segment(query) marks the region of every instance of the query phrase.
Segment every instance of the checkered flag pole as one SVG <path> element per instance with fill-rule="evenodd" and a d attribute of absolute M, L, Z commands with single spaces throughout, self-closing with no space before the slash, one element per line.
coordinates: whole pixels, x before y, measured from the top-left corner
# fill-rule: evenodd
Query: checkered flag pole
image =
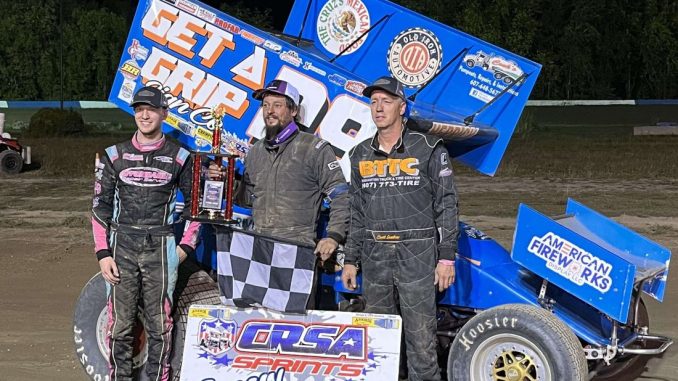
<path fill-rule="evenodd" d="M 311 292 L 316 258 L 313 247 L 303 246 L 248 232 L 231 230 L 217 234 L 217 248 L 218 280 L 222 302 L 227 305 L 234 305 L 240 307 L 264 307 L 282 312 L 297 313 L 304 313 Z"/>

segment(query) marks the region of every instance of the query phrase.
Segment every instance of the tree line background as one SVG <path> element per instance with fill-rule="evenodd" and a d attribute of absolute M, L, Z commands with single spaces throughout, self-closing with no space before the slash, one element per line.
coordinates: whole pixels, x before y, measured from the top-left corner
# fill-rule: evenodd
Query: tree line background
<path fill-rule="evenodd" d="M 542 64 L 543 68 L 531 99 L 678 99 L 678 0 L 422 0 L 396 0 L 399 4 Z M 138 0 L 0 0 L 0 100 L 59 100 L 61 93 L 60 51 L 63 47 L 63 98 L 69 100 L 102 100 L 107 98 Z M 264 30 L 282 30 L 293 1 L 275 0 L 239 1 L 202 1 Z"/>

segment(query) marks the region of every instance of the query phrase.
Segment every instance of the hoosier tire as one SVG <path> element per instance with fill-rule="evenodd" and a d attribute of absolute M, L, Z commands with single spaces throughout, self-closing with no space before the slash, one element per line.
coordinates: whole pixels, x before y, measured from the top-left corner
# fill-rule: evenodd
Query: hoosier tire
<path fill-rule="evenodd" d="M 105 343 L 107 302 L 106 284 L 101 274 L 97 273 L 85 285 L 77 301 L 74 316 L 73 330 L 74 334 L 75 354 L 89 377 L 96 381 L 105 381 L 109 379 L 108 348 Z M 173 313 L 174 324 L 173 337 L 173 349 L 170 360 L 172 368 L 173 380 L 179 380 L 189 306 L 196 304 L 220 304 L 218 288 L 217 284 L 206 272 L 201 270 L 198 265 L 191 261 L 186 261 L 179 268 L 178 280 L 175 289 L 175 309 Z M 144 369 L 147 357 L 147 349 L 143 327 L 141 320 L 135 332 L 137 343 L 135 347 L 135 381 L 147 381 L 147 377 Z"/>
<path fill-rule="evenodd" d="M 576 381 L 584 381 L 588 379 L 587 361 L 581 345 L 574 333 L 549 311 L 529 305 L 513 304 L 496 307 L 482 312 L 467 322 L 457 334 L 449 352 L 447 370 L 448 380 L 475 381 L 497 380 L 520 381 L 557 381 L 561 380 Z"/>
<path fill-rule="evenodd" d="M 105 381 L 109 379 L 109 367 L 108 360 L 109 350 L 105 341 L 106 335 L 107 309 L 106 305 L 107 301 L 106 283 L 101 274 L 97 273 L 84 286 L 77 301 L 74 314 L 73 327 L 75 350 L 76 357 L 89 377 L 95 381 Z M 134 366 L 136 375 L 135 379 L 141 381 L 147 380 L 144 368 L 146 363 L 147 349 L 145 337 L 141 320 L 139 320 L 134 334 L 137 340 L 135 341 Z M 141 310 L 139 316 L 144 316 Z"/>
<path fill-rule="evenodd" d="M 186 327 L 189 307 L 194 304 L 221 305 L 217 283 L 204 271 L 195 263 L 191 261 L 185 261 L 179 268 L 178 280 L 175 289 L 175 310 L 173 314 L 174 323 L 173 340 L 173 351 L 171 357 L 171 361 L 173 380 L 178 381 L 180 377 L 183 351 L 186 332 Z"/>

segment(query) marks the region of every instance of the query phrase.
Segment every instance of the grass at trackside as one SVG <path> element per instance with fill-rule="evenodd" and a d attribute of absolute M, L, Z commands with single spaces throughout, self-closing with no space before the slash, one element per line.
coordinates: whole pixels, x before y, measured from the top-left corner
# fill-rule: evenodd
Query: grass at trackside
<path fill-rule="evenodd" d="M 119 109 L 76 109 L 83 117 L 85 123 L 104 127 L 108 129 L 128 129 L 134 127 L 133 117 L 127 113 Z M 18 129 L 26 128 L 32 115 L 36 113 L 39 109 L 23 108 L 15 109 L 0 109 L 0 113 L 5 113 L 5 130 L 16 133 Z"/>
<path fill-rule="evenodd" d="M 497 173 L 501 177 L 519 177 L 557 179 L 678 179 L 678 136 L 663 136 L 659 137 L 645 136 L 633 136 L 631 128 L 605 128 L 599 127 L 594 129 L 578 128 L 566 128 L 532 131 L 524 136 L 516 135 L 511 142 L 506 155 Z M 69 174 L 79 177 L 92 174 L 94 153 L 102 150 L 109 145 L 127 138 L 132 135 L 130 130 L 94 137 L 45 138 L 21 139 L 23 144 L 32 146 L 34 160 L 39 164 L 44 174 L 54 176 Z M 469 174 L 474 172 L 460 164 L 454 166 L 458 174 Z"/>
<path fill-rule="evenodd" d="M 678 179 L 678 136 L 633 136 L 633 127 L 563 127 L 561 128 L 543 128 L 524 133 L 516 133 L 509 145 L 507 152 L 498 171 L 496 176 L 559 179 Z M 458 173 L 467 173 L 473 171 L 458 165 Z"/>
<path fill-rule="evenodd" d="M 582 118 L 588 118 L 597 123 L 589 126 L 554 127 L 553 120 L 546 120 L 545 116 L 526 113 L 510 143 L 507 152 L 497 173 L 498 177 L 522 177 L 548 179 L 678 179 L 678 136 L 633 136 L 633 126 L 626 125 L 611 126 L 599 123 L 605 109 L 593 109 L 598 111 L 587 110 Z M 93 129 L 97 136 L 44 139 L 20 139 L 22 144 L 32 146 L 34 160 L 39 164 L 42 174 L 50 176 L 69 174 L 76 176 L 89 176 L 92 172 L 94 153 L 117 141 L 127 138 L 134 130 L 133 117 L 118 109 L 81 109 L 85 122 L 100 127 Z M 10 129 L 22 121 L 26 123 L 37 109 L 0 109 L 5 114 L 7 130 L 20 137 L 21 133 Z M 476 173 L 458 163 L 454 168 L 458 174 Z M 562 117 L 571 119 L 571 114 Z"/>

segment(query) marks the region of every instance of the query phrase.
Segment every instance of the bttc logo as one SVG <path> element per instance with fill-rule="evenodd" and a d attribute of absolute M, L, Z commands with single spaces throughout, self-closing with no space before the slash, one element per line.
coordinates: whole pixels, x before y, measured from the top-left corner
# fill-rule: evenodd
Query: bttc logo
<path fill-rule="evenodd" d="M 372 160 L 359 161 L 359 169 L 360 173 L 363 178 L 368 178 L 376 176 L 380 177 L 393 176 L 398 176 L 402 173 L 412 176 L 416 176 L 420 173 L 417 167 L 420 161 L 416 158 L 406 158 L 404 159 L 392 159 L 378 160 L 370 161 Z"/>

